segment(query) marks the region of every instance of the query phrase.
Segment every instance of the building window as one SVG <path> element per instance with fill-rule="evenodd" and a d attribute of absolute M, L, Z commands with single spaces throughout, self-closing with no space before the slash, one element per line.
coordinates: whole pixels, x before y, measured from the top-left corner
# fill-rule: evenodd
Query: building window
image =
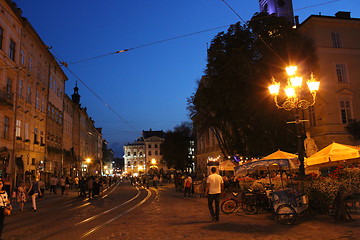
<path fill-rule="evenodd" d="M 9 139 L 10 122 L 10 119 L 7 117 L 5 117 L 4 120 L 4 127 L 3 138 L 5 139 Z"/>
<path fill-rule="evenodd" d="M 148 151 L 148 155 L 152 155 L 151 151 Z"/>
<path fill-rule="evenodd" d="M 18 95 L 19 98 L 23 98 L 22 94 L 23 90 L 23 81 L 21 80 L 19 80 Z"/>
<path fill-rule="evenodd" d="M 43 147 L 44 143 L 45 145 L 44 140 L 44 132 L 42 131 L 40 131 L 40 143 Z"/>
<path fill-rule="evenodd" d="M 156 149 L 155 154 L 156 155 L 158 155 L 158 151 Z"/>
<path fill-rule="evenodd" d="M 316 125 L 316 121 L 315 108 L 316 107 L 313 106 L 309 107 L 309 112 L 308 110 L 309 116 L 309 121 L 310 127 L 315 127 Z"/>
<path fill-rule="evenodd" d="M 128 152 L 127 155 L 130 156 L 130 152 Z"/>
<path fill-rule="evenodd" d="M 131 162 L 129 161 L 128 160 L 127 166 L 130 167 L 131 166 Z"/>
<path fill-rule="evenodd" d="M 148 144 L 148 148 L 151 148 L 151 144 Z"/>
<path fill-rule="evenodd" d="M 347 83 L 348 81 L 347 82 L 346 71 L 346 65 L 344 64 L 336 64 L 336 70 L 337 78 L 339 83 Z"/>
<path fill-rule="evenodd" d="M 156 143 L 154 147 L 157 148 L 158 148 L 158 145 Z"/>
<path fill-rule="evenodd" d="M 17 118 L 16 123 L 16 138 L 21 138 L 21 120 L 18 120 Z"/>
<path fill-rule="evenodd" d="M 38 91 L 36 91 L 35 106 L 35 107 L 38 111 L 40 108 L 40 96 L 38 95 L 40 95 Z"/>
<path fill-rule="evenodd" d="M 29 71 L 32 71 L 33 67 L 33 61 L 31 57 L 29 60 Z"/>
<path fill-rule="evenodd" d="M 137 155 L 136 151 L 135 153 L 134 151 L 133 156 L 136 157 Z"/>
<path fill-rule="evenodd" d="M 341 100 L 340 103 L 341 119 L 342 123 L 344 124 L 348 124 L 352 118 L 351 107 L 350 101 L 348 100 Z"/>
<path fill-rule="evenodd" d="M 2 45 L 3 46 L 2 42 L 3 44 L 3 35 L 4 33 L 3 28 L 0 27 L 0 49 L 3 49 Z"/>
<path fill-rule="evenodd" d="M 20 53 L 20 61 L 21 65 L 25 65 L 25 55 L 24 50 L 21 50 Z"/>
<path fill-rule="evenodd" d="M 341 45 L 340 37 L 340 34 L 336 32 L 332 32 L 331 35 L 332 40 L 332 44 L 334 48 L 339 48 L 343 47 Z"/>
<path fill-rule="evenodd" d="M 12 88 L 12 82 L 10 78 L 7 78 L 6 91 L 6 98 L 11 98 Z"/>
<path fill-rule="evenodd" d="M 26 123 L 24 125 L 24 136 L 25 140 L 29 140 L 29 125 L 30 124 Z"/>
<path fill-rule="evenodd" d="M 31 88 L 29 85 L 27 88 L 26 97 L 26 101 L 27 103 L 31 103 Z"/>
<path fill-rule="evenodd" d="M 139 156 L 142 156 L 143 155 L 141 151 L 139 154 Z"/>
<path fill-rule="evenodd" d="M 34 130 L 34 143 L 36 144 L 40 143 L 38 141 L 38 128 L 35 127 Z"/>
<path fill-rule="evenodd" d="M 13 61 L 15 61 L 15 48 L 16 46 L 15 42 L 11 39 L 10 39 L 9 54 L 9 58 Z"/>

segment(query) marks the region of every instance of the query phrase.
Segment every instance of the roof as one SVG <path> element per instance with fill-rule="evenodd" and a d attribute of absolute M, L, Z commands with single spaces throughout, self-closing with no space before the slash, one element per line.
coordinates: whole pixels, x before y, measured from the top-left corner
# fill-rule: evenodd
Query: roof
<path fill-rule="evenodd" d="M 147 139 L 155 136 L 161 138 L 165 138 L 165 134 L 162 130 L 160 131 L 155 131 L 149 130 L 151 131 L 143 131 L 143 135 L 142 133 L 144 139 Z"/>

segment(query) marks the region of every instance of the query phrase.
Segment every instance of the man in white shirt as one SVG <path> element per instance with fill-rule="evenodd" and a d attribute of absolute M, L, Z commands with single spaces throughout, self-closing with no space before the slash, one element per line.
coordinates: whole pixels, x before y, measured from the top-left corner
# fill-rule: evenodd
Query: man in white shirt
<path fill-rule="evenodd" d="M 208 197 L 208 208 L 209 208 L 212 219 L 212 221 L 219 221 L 219 212 L 220 208 L 219 206 L 220 196 L 223 191 L 224 193 L 224 182 L 221 176 L 216 173 L 216 167 L 212 167 L 211 170 L 211 175 L 209 175 L 207 179 L 206 190 L 206 194 Z M 215 211 L 214 213 L 213 203 L 215 200 Z"/>

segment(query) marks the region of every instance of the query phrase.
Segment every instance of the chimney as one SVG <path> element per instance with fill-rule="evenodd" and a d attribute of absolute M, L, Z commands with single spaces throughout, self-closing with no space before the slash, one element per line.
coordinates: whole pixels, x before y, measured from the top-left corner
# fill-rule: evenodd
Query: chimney
<path fill-rule="evenodd" d="M 351 18 L 350 13 L 352 12 L 339 11 L 335 14 L 336 18 L 343 19 L 349 19 Z"/>

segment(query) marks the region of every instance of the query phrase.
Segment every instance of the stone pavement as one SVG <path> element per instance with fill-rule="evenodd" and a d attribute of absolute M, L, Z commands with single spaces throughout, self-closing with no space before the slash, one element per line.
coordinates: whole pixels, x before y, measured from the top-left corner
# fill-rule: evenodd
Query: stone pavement
<path fill-rule="evenodd" d="M 176 192 L 173 185 L 169 184 L 152 190 L 158 191 L 158 196 L 153 202 L 142 209 L 130 213 L 119 221 L 114 228 L 100 239 L 105 240 L 113 240 L 117 239 L 126 240 L 154 240 L 159 239 L 163 240 L 178 239 L 222 239 L 253 240 L 314 239 L 318 240 L 353 239 L 360 239 L 360 220 L 359 215 L 355 217 L 355 221 L 344 223 L 336 223 L 332 217 L 320 215 L 314 216 L 305 216 L 298 219 L 294 225 L 286 226 L 275 223 L 272 214 L 268 212 L 263 212 L 253 215 L 247 215 L 241 212 L 228 215 L 220 213 L 220 222 L 212 222 L 210 219 L 206 198 L 184 198 L 182 193 Z"/>

